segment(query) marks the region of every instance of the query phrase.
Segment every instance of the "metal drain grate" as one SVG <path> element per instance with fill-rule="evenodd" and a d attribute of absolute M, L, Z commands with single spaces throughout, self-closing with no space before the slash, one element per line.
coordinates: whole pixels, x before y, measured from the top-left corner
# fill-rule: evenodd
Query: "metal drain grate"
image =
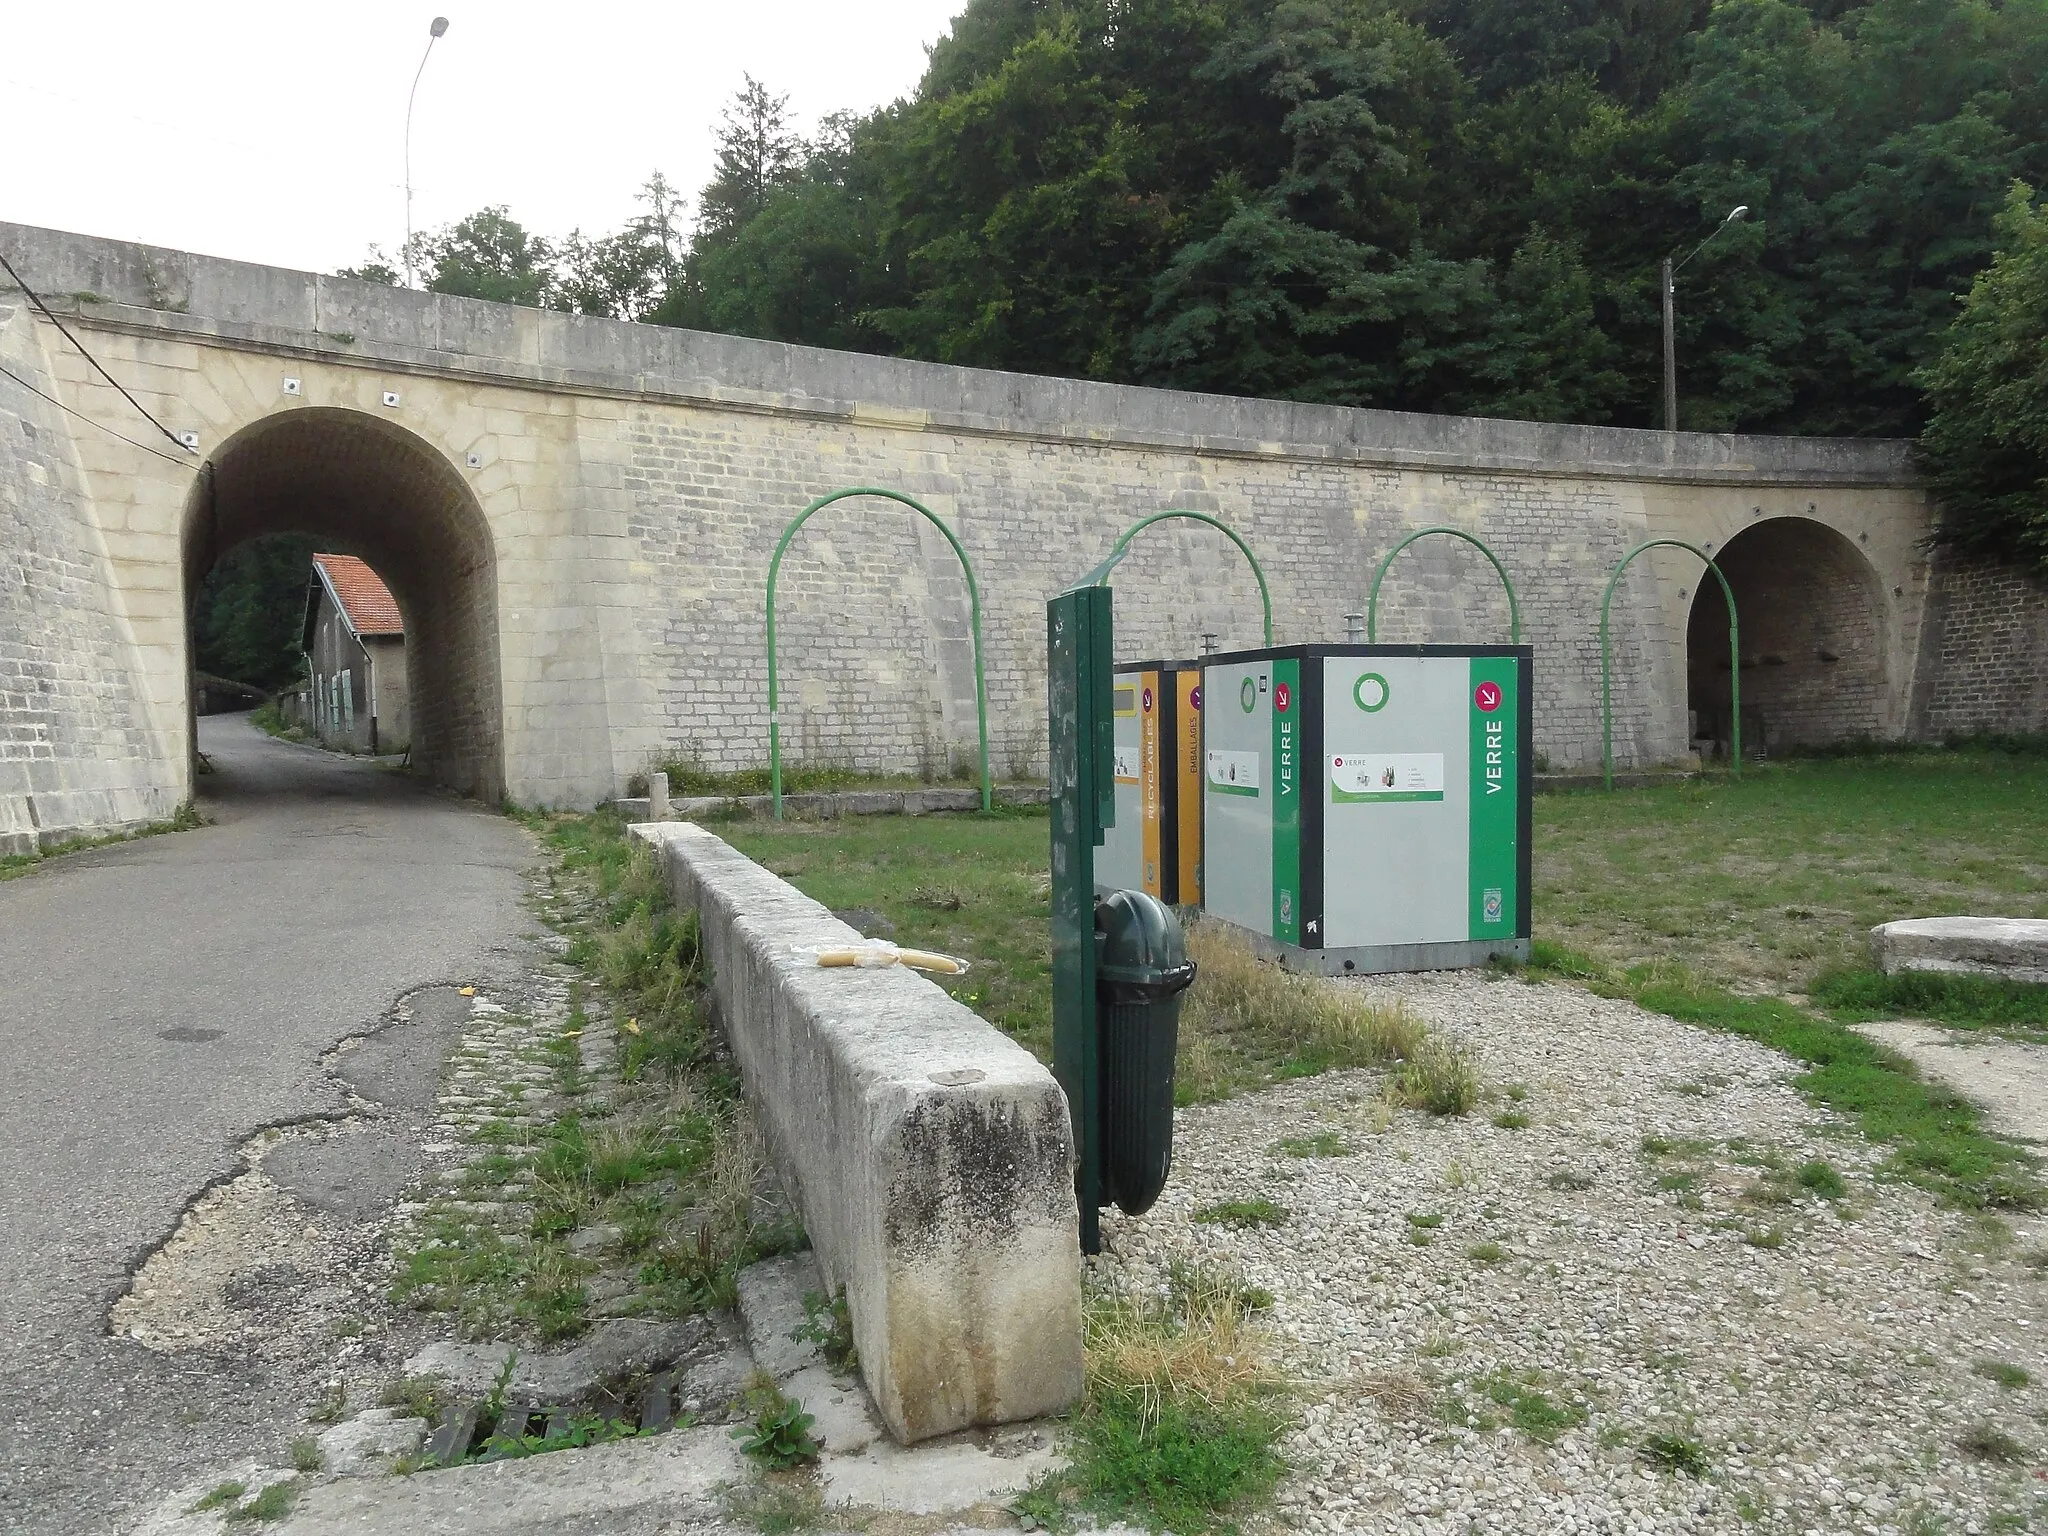
<path fill-rule="evenodd" d="M 649 1379 L 636 1393 L 605 1395 L 572 1406 L 507 1403 L 494 1420 L 489 1402 L 478 1399 L 456 1407 L 441 1421 L 427 1441 L 426 1454 L 438 1465 L 446 1466 L 469 1460 L 491 1461 L 508 1459 L 521 1453 L 491 1442 L 495 1439 L 569 1440 L 577 1420 L 602 1419 L 634 1423 L 641 1434 L 658 1433 L 695 1420 L 682 1388 L 680 1373 L 667 1370 Z"/>

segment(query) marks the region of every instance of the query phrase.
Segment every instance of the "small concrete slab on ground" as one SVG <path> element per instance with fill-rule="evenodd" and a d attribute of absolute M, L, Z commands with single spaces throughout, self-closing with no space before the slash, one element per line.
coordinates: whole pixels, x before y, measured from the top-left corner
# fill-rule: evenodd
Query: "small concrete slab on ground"
<path fill-rule="evenodd" d="M 1970 974 L 2035 984 L 2048 984 L 2048 919 L 1958 916 L 1898 920 L 1874 927 L 1870 936 L 1874 962 L 1884 974 L 1912 971 Z"/>

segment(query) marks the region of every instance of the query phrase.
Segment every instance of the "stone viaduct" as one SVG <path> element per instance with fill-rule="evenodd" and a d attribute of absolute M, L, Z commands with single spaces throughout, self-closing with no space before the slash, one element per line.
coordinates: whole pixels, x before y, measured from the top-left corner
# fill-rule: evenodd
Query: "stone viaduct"
<path fill-rule="evenodd" d="M 1741 605 L 1745 736 L 1769 749 L 1818 739 L 2041 727 L 2048 716 L 2048 602 L 2030 579 L 1930 559 L 1931 507 L 1900 443 L 1701 435 L 1420 416 L 1150 390 L 916 363 L 501 306 L 0 223 L 0 249 L 114 378 L 192 448 L 164 439 L 13 286 L 0 295 L 0 853 L 166 815 L 192 792 L 190 602 L 208 568 L 241 540 L 300 529 L 377 567 L 407 612 L 416 764 L 444 784 L 486 798 L 586 807 L 659 758 L 745 768 L 767 757 L 763 584 L 779 531 L 814 496 L 863 483 L 910 492 L 948 521 L 976 564 L 996 769 L 1024 773 L 1043 763 L 1043 599 L 1093 566 L 1134 519 L 1169 506 L 1208 511 L 1240 529 L 1270 573 L 1280 642 L 1343 640 L 1378 558 L 1409 528 L 1445 522 L 1485 537 L 1513 573 L 1538 666 L 1536 746 L 1552 769 L 1597 766 L 1601 742 L 1598 606 L 1611 568 L 1639 540 L 1680 537 L 1721 559 Z M 785 738 L 792 756 L 876 769 L 933 768 L 974 742 L 968 590 L 942 536 L 893 502 L 838 503 L 807 525 L 784 568 L 780 620 Z M 1635 561 L 1615 596 L 1616 750 L 1623 765 L 1671 762 L 1725 728 L 1729 654 L 1720 594 L 1691 554 L 1660 548 Z M 1120 653 L 1177 656 L 1258 641 L 1257 592 L 1240 556 L 1213 531 L 1185 521 L 1148 530 L 1116 575 Z M 1506 607 L 1490 568 L 1458 540 L 1429 539 L 1401 556 L 1382 595 L 1382 640 L 1505 639 Z"/>

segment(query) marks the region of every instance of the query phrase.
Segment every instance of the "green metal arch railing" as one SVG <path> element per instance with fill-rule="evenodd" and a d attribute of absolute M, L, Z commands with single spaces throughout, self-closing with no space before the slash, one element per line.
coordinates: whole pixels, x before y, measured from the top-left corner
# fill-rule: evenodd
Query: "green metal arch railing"
<path fill-rule="evenodd" d="M 1395 544 L 1381 561 L 1374 575 L 1369 591 L 1367 615 L 1367 643 L 1376 643 L 1376 615 L 1378 594 L 1385 574 L 1401 551 L 1422 538 L 1434 535 L 1448 535 L 1461 539 L 1477 548 L 1494 567 L 1503 584 L 1510 610 L 1511 643 L 1520 644 L 1521 632 L 1518 599 L 1504 564 L 1483 540 L 1465 530 L 1445 525 L 1432 525 L 1412 532 Z"/>
<path fill-rule="evenodd" d="M 1612 719 L 1610 641 L 1610 611 L 1613 594 L 1624 571 L 1637 556 L 1655 547 L 1677 547 L 1700 558 L 1720 583 L 1728 607 L 1731 666 L 1731 770 L 1736 777 L 1741 773 L 1740 694 L 1740 647 L 1736 604 L 1730 583 L 1715 561 L 1703 550 L 1683 540 L 1660 538 L 1642 542 L 1626 553 L 1610 577 L 1603 598 L 1600 626 L 1603 694 L 1603 784 L 1608 791 L 1613 788 Z"/>
<path fill-rule="evenodd" d="M 1170 509 L 1147 516 L 1131 526 L 1119 537 L 1108 558 L 1081 580 L 1080 586 L 1107 585 L 1112 570 L 1123 559 L 1136 535 L 1154 523 L 1175 519 L 1198 521 L 1218 529 L 1238 547 L 1248 561 L 1258 585 L 1262 601 L 1264 643 L 1270 647 L 1273 643 L 1273 612 L 1268 583 L 1262 567 L 1245 540 L 1230 526 L 1211 514 L 1190 510 Z"/>
<path fill-rule="evenodd" d="M 783 814 L 779 730 L 779 692 L 776 638 L 775 594 L 780 565 L 794 537 L 807 520 L 832 503 L 858 496 L 877 496 L 903 504 L 933 524 L 945 538 L 961 562 L 969 590 L 978 724 L 983 811 L 988 811 L 993 803 L 989 761 L 988 732 L 978 585 L 972 565 L 958 538 L 941 518 L 907 494 L 875 487 L 852 487 L 827 494 L 812 502 L 786 526 L 771 560 L 766 587 L 766 617 L 769 720 L 773 814 L 779 821 Z"/>

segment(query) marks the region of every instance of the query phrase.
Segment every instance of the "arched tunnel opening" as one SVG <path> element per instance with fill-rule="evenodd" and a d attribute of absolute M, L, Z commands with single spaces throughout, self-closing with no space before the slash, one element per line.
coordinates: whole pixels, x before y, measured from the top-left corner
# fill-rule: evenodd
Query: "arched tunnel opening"
<path fill-rule="evenodd" d="M 269 417 L 236 433 L 215 453 L 187 503 L 182 554 L 188 621 L 205 577 L 228 552 L 271 534 L 307 534 L 319 549 L 359 557 L 389 589 L 403 620 L 405 686 L 412 767 L 436 783 L 489 802 L 502 798 L 505 785 L 495 557 L 487 521 L 465 483 L 439 453 L 404 429 L 357 411 L 309 407 Z"/>
<path fill-rule="evenodd" d="M 1882 594 L 1874 569 L 1849 539 L 1818 521 L 1787 517 L 1757 523 L 1730 539 L 1714 557 L 1732 588 L 1739 620 L 1741 721 L 1744 756 L 1885 734 L 1888 699 Z M 1705 756 L 1726 757 L 1732 737 L 1733 670 L 1726 603 L 1720 583 L 1703 570 L 1692 599 L 1687 636 L 1688 696 L 1694 746 Z"/>

